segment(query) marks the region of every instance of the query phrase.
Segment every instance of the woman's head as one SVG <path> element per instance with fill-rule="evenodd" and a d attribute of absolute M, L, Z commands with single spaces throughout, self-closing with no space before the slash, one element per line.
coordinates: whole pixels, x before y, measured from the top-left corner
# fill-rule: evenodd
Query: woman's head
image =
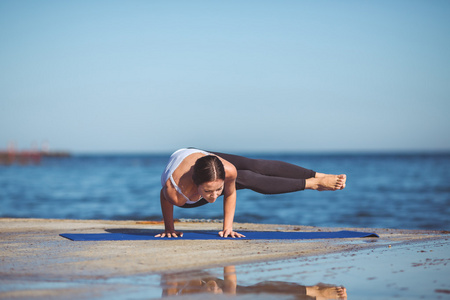
<path fill-rule="evenodd" d="M 195 184 L 197 185 L 200 195 L 209 202 L 214 202 L 218 196 L 220 196 L 222 192 L 224 187 L 225 175 L 225 170 L 223 164 L 217 156 L 209 155 L 200 158 L 197 160 L 193 168 L 193 174 L 192 178 Z"/>
<path fill-rule="evenodd" d="M 214 181 L 218 179 L 225 180 L 225 170 L 223 165 L 220 159 L 217 156 L 210 155 L 199 158 L 196 162 L 193 169 L 193 174 L 192 178 L 195 184 L 198 186 L 206 182 Z"/>

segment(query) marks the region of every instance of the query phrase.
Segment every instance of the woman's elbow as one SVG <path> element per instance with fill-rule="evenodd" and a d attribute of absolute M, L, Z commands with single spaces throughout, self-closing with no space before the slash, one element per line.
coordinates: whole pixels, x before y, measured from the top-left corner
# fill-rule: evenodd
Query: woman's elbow
<path fill-rule="evenodd" d="M 175 198 L 168 196 L 164 191 L 164 189 L 162 189 L 160 195 L 161 201 L 166 201 L 171 204 L 177 206 L 183 206 L 186 202 L 186 200 L 180 200 L 175 197 Z"/>
<path fill-rule="evenodd" d="M 172 204 L 179 207 L 183 206 L 186 202 L 186 200 L 181 200 L 181 201 L 177 199 L 174 200 L 168 201 Z"/>

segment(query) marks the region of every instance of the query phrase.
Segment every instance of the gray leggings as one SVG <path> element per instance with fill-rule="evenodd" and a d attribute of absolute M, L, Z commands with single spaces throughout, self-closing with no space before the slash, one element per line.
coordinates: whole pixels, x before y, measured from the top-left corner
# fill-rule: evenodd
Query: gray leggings
<path fill-rule="evenodd" d="M 240 156 L 215 152 L 211 152 L 233 164 L 237 170 L 236 189 L 249 189 L 262 194 L 279 194 L 305 190 L 306 179 L 315 177 L 316 172 L 293 164 L 275 160 L 253 159 Z"/>
<path fill-rule="evenodd" d="M 249 189 L 262 194 L 278 194 L 287 193 L 304 190 L 306 183 L 306 179 L 315 177 L 316 172 L 293 164 L 275 160 L 253 159 L 241 156 L 209 151 L 208 151 L 226 160 L 234 165 L 237 169 L 236 190 Z M 193 204 L 184 204 L 181 208 L 191 208 L 200 206 L 209 203 L 203 198 Z"/>

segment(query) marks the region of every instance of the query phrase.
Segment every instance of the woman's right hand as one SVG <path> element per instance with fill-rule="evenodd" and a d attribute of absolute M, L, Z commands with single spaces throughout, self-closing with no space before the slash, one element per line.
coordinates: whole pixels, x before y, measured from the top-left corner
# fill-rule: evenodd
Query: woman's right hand
<path fill-rule="evenodd" d="M 174 238 L 182 237 L 183 235 L 183 233 L 178 231 L 172 230 L 170 231 L 166 231 L 162 233 L 155 235 L 155 237 L 162 237 L 160 238 L 169 237 L 167 238 L 176 237 Z"/>

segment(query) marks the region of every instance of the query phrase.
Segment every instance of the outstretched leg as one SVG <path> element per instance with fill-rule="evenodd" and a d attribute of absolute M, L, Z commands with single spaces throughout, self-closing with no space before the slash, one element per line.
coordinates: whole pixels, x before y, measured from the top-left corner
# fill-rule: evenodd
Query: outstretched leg
<path fill-rule="evenodd" d="M 239 170 L 236 180 L 236 189 L 250 189 L 256 192 L 263 194 L 280 194 L 299 191 L 304 190 L 306 186 L 306 180 L 304 179 L 286 178 L 273 176 L 269 176 L 260 174 L 247 170 Z"/>
<path fill-rule="evenodd" d="M 266 194 L 280 194 L 298 191 L 306 189 L 310 189 L 322 191 L 327 190 L 337 190 L 345 188 L 346 175 L 333 175 L 320 173 L 292 164 L 280 161 L 274 160 L 252 159 L 241 156 L 215 152 L 210 152 L 228 161 L 236 167 L 238 174 L 236 181 L 236 189 L 250 189 L 259 193 Z"/>
<path fill-rule="evenodd" d="M 269 176 L 274 176 L 284 178 L 305 179 L 315 177 L 315 171 L 304 168 L 294 164 L 288 163 L 282 161 L 261 159 L 253 159 L 241 156 L 222 153 L 216 152 L 211 152 L 228 161 L 234 165 L 238 171 L 243 170 L 247 170 L 256 173 Z"/>

